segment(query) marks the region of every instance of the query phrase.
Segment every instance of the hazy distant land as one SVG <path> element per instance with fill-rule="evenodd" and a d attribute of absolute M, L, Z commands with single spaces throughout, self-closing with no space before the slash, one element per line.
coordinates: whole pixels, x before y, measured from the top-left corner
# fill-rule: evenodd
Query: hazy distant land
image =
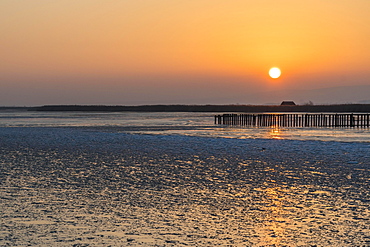
<path fill-rule="evenodd" d="M 244 105 L 240 104 L 234 105 L 182 105 L 139 105 L 135 106 L 115 105 L 48 105 L 32 107 L 0 107 L 0 111 L 12 111 L 16 110 L 37 111 L 76 111 L 99 112 L 123 112 L 127 111 L 134 112 L 243 112 L 247 113 L 268 112 L 355 112 L 370 113 L 370 104 L 342 104 L 320 105 L 298 105 L 292 106 L 270 105 Z"/>
<path fill-rule="evenodd" d="M 340 104 L 336 105 L 300 105 L 292 106 L 270 105 L 150 105 L 128 106 L 123 106 L 117 105 L 113 106 L 105 105 L 46 105 L 38 107 L 30 107 L 26 110 L 35 111 L 82 111 L 105 112 L 122 112 L 126 111 L 147 112 L 248 112 L 252 113 L 257 112 L 366 112 L 370 112 L 370 104 Z"/>

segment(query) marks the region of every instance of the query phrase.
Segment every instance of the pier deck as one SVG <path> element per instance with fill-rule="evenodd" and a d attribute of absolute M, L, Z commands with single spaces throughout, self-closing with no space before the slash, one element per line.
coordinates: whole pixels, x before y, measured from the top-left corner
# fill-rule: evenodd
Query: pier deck
<path fill-rule="evenodd" d="M 293 127 L 370 127 L 370 114 L 335 114 L 337 113 L 329 114 L 312 114 L 306 113 L 308 114 L 224 114 L 215 116 L 215 124 L 229 125 L 252 126 L 270 126 Z"/>

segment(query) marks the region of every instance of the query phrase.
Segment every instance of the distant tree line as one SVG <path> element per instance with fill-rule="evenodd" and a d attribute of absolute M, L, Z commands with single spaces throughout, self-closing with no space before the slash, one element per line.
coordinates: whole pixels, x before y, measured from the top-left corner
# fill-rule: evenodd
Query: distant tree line
<path fill-rule="evenodd" d="M 27 110 L 34 111 L 75 111 L 98 112 L 176 112 L 243 112 L 247 113 L 270 112 L 359 112 L 370 113 L 370 104 L 339 104 L 337 105 L 296 105 L 292 106 L 272 105 L 150 105 L 128 106 L 123 106 L 117 105 L 113 106 L 105 105 L 48 105 L 37 107 L 31 107 Z"/>

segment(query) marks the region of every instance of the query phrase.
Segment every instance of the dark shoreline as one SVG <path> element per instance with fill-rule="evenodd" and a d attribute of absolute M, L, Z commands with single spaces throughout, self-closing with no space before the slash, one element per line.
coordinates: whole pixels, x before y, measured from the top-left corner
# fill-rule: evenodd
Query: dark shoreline
<path fill-rule="evenodd" d="M 339 104 L 337 105 L 298 105 L 292 106 L 270 105 L 150 105 L 128 106 L 123 106 L 117 105 L 113 106 L 103 105 L 46 105 L 38 107 L 28 107 L 27 110 L 32 111 L 77 111 L 100 112 L 244 112 L 248 113 L 263 112 L 355 112 L 370 113 L 370 104 Z"/>
<path fill-rule="evenodd" d="M 32 107 L 0 107 L 0 111 L 35 111 L 58 112 L 69 112 L 73 111 L 80 112 L 238 112 L 249 113 L 272 112 L 331 112 L 335 113 L 339 112 L 356 113 L 370 113 L 370 104 L 338 104 L 336 105 L 297 105 L 293 106 L 271 105 L 141 105 L 135 106 L 113 105 L 48 105 Z"/>

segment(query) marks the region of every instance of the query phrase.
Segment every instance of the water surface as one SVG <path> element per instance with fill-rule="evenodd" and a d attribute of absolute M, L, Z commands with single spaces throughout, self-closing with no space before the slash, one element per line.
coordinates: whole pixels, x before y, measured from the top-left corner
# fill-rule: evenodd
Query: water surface
<path fill-rule="evenodd" d="M 213 114 L 205 113 L 71 113 L 1 112 L 0 120 L 0 245 L 7 246 L 249 246 L 370 246 L 370 148 L 368 129 L 304 129 L 244 128 L 220 126 L 213 125 Z"/>
<path fill-rule="evenodd" d="M 253 138 L 304 140 L 338 141 L 353 142 L 370 142 L 370 128 L 318 128 L 252 127 L 226 126 L 214 125 L 214 116 L 218 113 L 156 113 L 134 112 L 104 113 L 72 112 L 52 112 L 0 111 L 0 127 L 92 127 L 109 130 L 142 134 L 179 135 L 206 137 L 217 137 L 242 139 Z"/>

